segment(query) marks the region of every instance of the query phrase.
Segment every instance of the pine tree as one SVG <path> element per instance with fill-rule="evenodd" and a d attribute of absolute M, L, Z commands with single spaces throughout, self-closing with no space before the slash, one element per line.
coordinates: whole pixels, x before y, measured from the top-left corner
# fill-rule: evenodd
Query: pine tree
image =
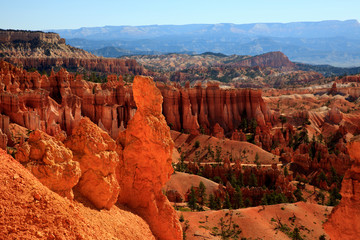
<path fill-rule="evenodd" d="M 191 187 L 189 197 L 188 203 L 188 207 L 193 211 L 193 210 L 197 209 L 197 199 L 195 191 L 193 187 Z"/>
<path fill-rule="evenodd" d="M 214 197 L 213 193 L 212 195 L 211 193 L 209 196 L 209 207 L 210 209 L 214 210 L 218 207 L 216 207 L 216 203 Z"/>
<path fill-rule="evenodd" d="M 200 201 L 200 205 L 203 206 L 205 204 L 206 200 L 206 187 L 202 181 L 200 181 L 199 186 L 199 198 L 201 199 Z"/>
<path fill-rule="evenodd" d="M 254 173 L 252 172 L 250 175 L 249 182 L 249 186 L 252 187 L 257 187 L 257 179 Z"/>
<path fill-rule="evenodd" d="M 260 204 L 263 205 L 268 205 L 267 196 L 267 194 L 264 194 L 261 200 Z"/>
<path fill-rule="evenodd" d="M 234 208 L 236 209 L 244 207 L 242 192 L 239 186 L 236 186 L 236 191 L 234 197 Z"/>
<path fill-rule="evenodd" d="M 229 195 L 230 194 L 226 193 L 225 200 L 223 206 L 224 209 L 231 209 L 232 208 L 230 200 Z"/>
<path fill-rule="evenodd" d="M 237 180 L 237 185 L 241 187 L 245 186 L 244 185 L 244 181 L 243 174 L 241 171 Z"/>
<path fill-rule="evenodd" d="M 248 198 L 246 198 L 244 202 L 245 207 L 251 207 L 252 204 L 250 199 Z"/>

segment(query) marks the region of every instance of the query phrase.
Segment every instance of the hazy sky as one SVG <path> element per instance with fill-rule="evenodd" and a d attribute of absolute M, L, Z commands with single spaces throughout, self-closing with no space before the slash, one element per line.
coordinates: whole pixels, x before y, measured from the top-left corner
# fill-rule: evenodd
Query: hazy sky
<path fill-rule="evenodd" d="M 0 0 L 0 29 L 20 29 L 33 30 L 56 29 L 73 29 L 83 27 L 131 25 L 173 24 L 210 23 L 235 23 L 282 22 L 334 20 L 360 19 L 360 0 L 354 0 L 239 0 L 183 0 L 179 1 L 171 0 L 103 0 L 99 1 L 91 0 L 13 0 Z"/>

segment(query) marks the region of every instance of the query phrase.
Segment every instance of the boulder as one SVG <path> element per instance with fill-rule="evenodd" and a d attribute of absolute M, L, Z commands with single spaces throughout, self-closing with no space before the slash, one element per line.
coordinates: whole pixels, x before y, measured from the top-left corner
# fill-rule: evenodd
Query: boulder
<path fill-rule="evenodd" d="M 81 175 L 80 164 L 73 160 L 73 153 L 61 142 L 39 130 L 37 130 L 30 133 L 28 141 L 21 144 L 18 149 L 15 158 L 25 166 L 36 177 L 46 186 L 51 190 L 63 196 L 73 200 L 73 194 L 72 189 L 78 182 Z"/>
<path fill-rule="evenodd" d="M 73 130 L 72 135 L 65 140 L 65 145 L 73 151 L 74 156 L 74 160 L 80 164 L 82 174 L 77 187 L 80 193 L 90 200 L 96 207 L 100 209 L 104 208 L 109 209 L 114 205 L 117 200 L 120 188 L 116 178 L 115 170 L 120 162 L 119 157 L 116 151 L 116 143 L 106 132 L 102 130 L 89 119 L 85 117 L 79 123 Z"/>

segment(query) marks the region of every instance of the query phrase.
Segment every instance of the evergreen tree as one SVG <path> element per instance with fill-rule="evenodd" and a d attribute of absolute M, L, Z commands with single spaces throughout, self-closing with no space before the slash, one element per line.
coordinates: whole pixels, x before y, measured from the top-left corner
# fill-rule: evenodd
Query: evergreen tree
<path fill-rule="evenodd" d="M 261 200 L 260 204 L 263 205 L 268 205 L 267 196 L 267 194 L 264 194 Z"/>
<path fill-rule="evenodd" d="M 297 201 L 304 201 L 303 195 L 301 189 L 297 188 L 293 193 L 296 198 Z"/>
<path fill-rule="evenodd" d="M 222 206 L 221 201 L 219 197 L 216 196 L 215 198 L 215 202 L 216 208 L 214 209 L 219 210 L 223 207 Z"/>
<path fill-rule="evenodd" d="M 295 227 L 292 233 L 292 240 L 303 240 L 303 239 L 300 234 L 300 230 L 296 227 Z"/>
<path fill-rule="evenodd" d="M 245 207 L 251 207 L 252 204 L 250 199 L 248 198 L 246 198 L 244 202 Z"/>
<path fill-rule="evenodd" d="M 339 201 L 342 197 L 340 193 L 339 194 L 339 189 L 337 187 L 333 188 L 330 192 L 330 195 L 328 205 L 331 206 L 336 206 L 339 202 Z"/>
<path fill-rule="evenodd" d="M 327 182 L 328 180 L 326 175 L 323 170 L 322 170 L 318 176 L 317 178 L 318 182 L 323 181 Z"/>
<path fill-rule="evenodd" d="M 195 191 L 193 187 L 191 187 L 189 197 L 188 204 L 187 204 L 189 208 L 193 211 L 193 210 L 197 209 L 197 197 Z"/>
<path fill-rule="evenodd" d="M 249 184 L 247 184 L 251 187 L 257 187 L 257 179 L 254 173 L 252 172 L 250 175 L 249 180 Z"/>
<path fill-rule="evenodd" d="M 214 196 L 215 195 L 211 194 L 209 196 L 209 207 L 210 209 L 215 210 L 217 208 Z"/>
<path fill-rule="evenodd" d="M 199 186 L 199 198 L 201 199 L 200 201 L 200 205 L 203 206 L 205 204 L 206 200 L 206 187 L 202 181 L 200 181 Z"/>
<path fill-rule="evenodd" d="M 226 193 L 225 200 L 223 206 L 224 209 L 231 209 L 232 208 L 230 200 L 229 195 L 230 194 Z"/>
<path fill-rule="evenodd" d="M 236 209 L 244 207 L 242 192 L 239 186 L 236 186 L 236 189 L 234 197 L 234 208 Z"/>
<path fill-rule="evenodd" d="M 244 179 L 243 174 L 241 171 L 237 180 L 237 184 L 239 187 L 243 187 L 244 185 Z"/>

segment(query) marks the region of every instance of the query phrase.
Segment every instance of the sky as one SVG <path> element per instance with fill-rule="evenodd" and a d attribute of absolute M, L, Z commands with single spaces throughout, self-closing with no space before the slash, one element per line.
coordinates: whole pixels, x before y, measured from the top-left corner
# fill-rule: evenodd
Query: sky
<path fill-rule="evenodd" d="M 230 0 L 148 0 L 116 0 L 45 0 L 0 0 L 0 29 L 40 30 L 55 29 L 76 29 L 82 27 L 95 27 L 129 25 L 133 26 L 157 24 L 161 25 L 172 24 L 177 25 L 199 23 L 233 23 L 237 24 L 252 23 L 279 22 L 283 23 L 305 21 L 337 20 L 360 19 L 360 0 L 354 0 Z"/>

